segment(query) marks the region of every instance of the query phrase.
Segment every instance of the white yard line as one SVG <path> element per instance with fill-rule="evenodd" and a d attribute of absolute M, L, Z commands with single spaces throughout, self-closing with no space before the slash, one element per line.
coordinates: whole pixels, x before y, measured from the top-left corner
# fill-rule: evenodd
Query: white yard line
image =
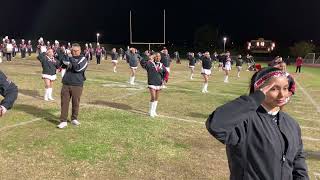
<path fill-rule="evenodd" d="M 302 136 L 303 141 L 304 140 L 311 141 L 317 141 L 318 142 L 319 141 L 320 143 L 320 139 L 310 137 Z"/>
<path fill-rule="evenodd" d="M 17 127 L 22 126 L 35 122 L 42 120 L 42 118 L 36 118 L 34 119 L 29 121 L 23 122 L 8 126 L 6 126 L 0 129 L 0 133 L 1 132 L 5 130 Z"/>
<path fill-rule="evenodd" d="M 320 128 L 308 127 L 304 126 L 300 126 L 302 130 L 303 129 L 307 129 L 316 131 L 320 131 Z"/>
<path fill-rule="evenodd" d="M 315 101 L 312 97 L 300 84 L 296 79 L 296 84 L 297 84 L 299 88 L 303 93 L 309 100 L 313 105 L 316 109 L 319 114 L 320 112 L 320 107 Z"/>

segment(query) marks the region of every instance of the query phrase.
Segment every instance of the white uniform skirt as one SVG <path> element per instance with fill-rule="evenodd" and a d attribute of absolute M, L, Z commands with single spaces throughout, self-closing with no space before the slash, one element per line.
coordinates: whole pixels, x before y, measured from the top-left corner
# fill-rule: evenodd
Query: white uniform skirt
<path fill-rule="evenodd" d="M 48 79 L 52 81 L 56 80 L 56 75 L 52 75 L 42 74 L 42 78 L 44 79 Z"/>
<path fill-rule="evenodd" d="M 189 64 L 189 68 L 193 69 L 194 68 L 196 67 L 194 66 L 190 66 Z"/>
<path fill-rule="evenodd" d="M 161 90 L 162 88 L 162 86 L 148 85 L 148 88 L 156 90 Z"/>
<path fill-rule="evenodd" d="M 137 67 L 130 67 L 130 68 L 135 70 L 139 68 Z"/>
<path fill-rule="evenodd" d="M 232 63 L 228 62 L 225 64 L 225 68 L 224 69 L 228 71 L 232 70 L 231 69 L 231 64 Z"/>
<path fill-rule="evenodd" d="M 114 63 L 118 63 L 118 60 L 113 60 L 110 62 Z"/>
<path fill-rule="evenodd" d="M 211 73 L 211 69 L 204 69 L 202 68 L 201 74 L 207 75 L 211 75 L 212 71 Z"/>

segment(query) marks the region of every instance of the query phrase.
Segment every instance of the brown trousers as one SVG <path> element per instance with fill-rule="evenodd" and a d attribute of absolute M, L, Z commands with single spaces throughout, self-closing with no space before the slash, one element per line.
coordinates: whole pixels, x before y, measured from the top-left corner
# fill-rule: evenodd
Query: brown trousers
<path fill-rule="evenodd" d="M 71 97 L 72 99 L 72 113 L 71 120 L 79 120 L 77 119 L 79 111 L 80 100 L 81 94 L 82 96 L 83 87 L 79 86 L 75 86 L 63 85 L 61 91 L 61 112 L 60 121 L 62 122 L 66 122 L 68 117 L 69 105 Z"/>

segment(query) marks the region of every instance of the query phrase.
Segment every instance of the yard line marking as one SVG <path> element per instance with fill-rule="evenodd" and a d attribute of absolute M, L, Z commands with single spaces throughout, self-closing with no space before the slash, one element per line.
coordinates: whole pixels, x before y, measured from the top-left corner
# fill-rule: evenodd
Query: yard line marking
<path fill-rule="evenodd" d="M 296 83 L 301 91 L 304 93 L 309 100 L 314 106 L 319 114 L 320 112 L 320 107 L 311 96 L 300 84 L 296 79 Z"/>
<path fill-rule="evenodd" d="M 100 105 L 90 104 L 84 103 L 79 104 L 86 107 L 96 107 L 104 109 L 119 110 L 117 111 L 129 112 L 137 114 L 147 115 L 149 114 L 145 112 L 141 112 L 136 110 L 124 110 L 111 107 Z M 201 122 L 193 120 L 186 119 L 174 117 L 167 116 L 163 115 L 159 115 L 158 117 L 168 118 L 170 119 L 174 119 L 180 121 L 192 123 L 203 124 L 204 126 L 204 122 Z"/>
<path fill-rule="evenodd" d="M 310 137 L 302 136 L 303 141 L 304 140 L 311 141 L 320 141 L 320 139 Z"/>
<path fill-rule="evenodd" d="M 36 118 L 34 119 L 29 121 L 23 122 L 8 126 L 6 126 L 0 129 L 0 132 L 2 132 L 2 131 L 16 127 L 22 126 L 35 122 L 42 120 L 42 118 Z"/>
<path fill-rule="evenodd" d="M 318 131 L 320 131 L 320 128 L 309 127 L 303 126 L 299 126 L 303 129 L 308 129 Z"/>

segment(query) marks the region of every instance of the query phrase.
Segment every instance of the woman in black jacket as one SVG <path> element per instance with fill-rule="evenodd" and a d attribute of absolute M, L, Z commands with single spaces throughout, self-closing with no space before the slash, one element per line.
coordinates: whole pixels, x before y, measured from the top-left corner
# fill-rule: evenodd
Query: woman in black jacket
<path fill-rule="evenodd" d="M 290 95 L 287 74 L 277 68 L 269 67 L 255 73 L 251 79 L 250 92 L 250 96 L 242 96 L 224 105 L 217 108 L 209 117 L 206 124 L 208 131 L 217 139 L 226 145 L 226 149 L 229 165 L 230 173 L 230 179 L 261 180 L 280 180 L 297 179 L 302 180 L 309 179 L 303 151 L 303 146 L 301 136 L 301 130 L 298 124 L 292 117 L 281 111 L 281 108 L 287 103 L 286 98 Z"/>
<path fill-rule="evenodd" d="M 169 74 L 165 66 L 160 62 L 161 58 L 161 54 L 159 53 L 155 53 L 155 54 L 148 56 L 149 60 L 146 60 L 146 58 L 141 60 L 140 63 L 143 68 L 147 70 L 148 82 L 148 86 L 150 93 L 151 98 L 150 103 L 149 115 L 152 117 L 158 116 L 156 112 L 158 101 L 159 96 L 160 92 L 163 87 L 163 83 L 168 81 Z"/>
<path fill-rule="evenodd" d="M 45 93 L 44 100 L 46 101 L 50 100 L 54 100 L 52 96 L 53 90 L 53 83 L 56 79 L 56 72 L 57 68 L 59 68 L 61 64 L 56 58 L 55 60 L 53 49 L 49 48 L 47 51 L 39 54 L 38 59 L 41 63 L 43 71 L 42 72 L 42 79 L 44 80 L 45 86 Z"/>

